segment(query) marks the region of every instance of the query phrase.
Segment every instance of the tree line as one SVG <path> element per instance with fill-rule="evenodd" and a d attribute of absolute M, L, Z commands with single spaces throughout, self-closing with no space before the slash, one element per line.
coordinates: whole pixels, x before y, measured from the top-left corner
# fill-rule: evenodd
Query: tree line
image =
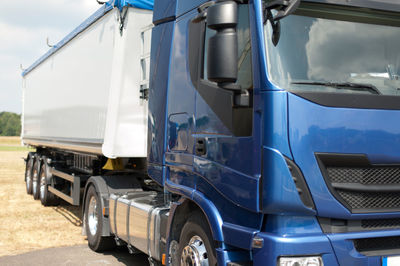
<path fill-rule="evenodd" d="M 20 136 L 21 130 L 21 115 L 15 113 L 7 112 L 0 112 L 0 136 Z"/>

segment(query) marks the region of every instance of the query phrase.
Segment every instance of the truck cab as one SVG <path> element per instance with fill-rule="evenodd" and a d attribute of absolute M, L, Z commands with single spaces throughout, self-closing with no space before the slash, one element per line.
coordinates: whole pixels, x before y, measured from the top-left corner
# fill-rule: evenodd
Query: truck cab
<path fill-rule="evenodd" d="M 152 63 L 149 100 L 148 174 L 169 192 L 182 197 L 176 207 L 177 213 L 188 206 L 201 209 L 215 240 L 216 257 L 222 266 L 227 261 L 250 261 L 256 265 L 379 265 L 399 253 L 400 205 L 400 128 L 397 122 L 400 118 L 399 64 L 398 47 L 400 43 L 400 5 L 394 1 L 267 1 L 211 1 L 156 1 L 153 20 Z M 179 236 L 172 234 L 170 239 L 179 241 Z M 237 18 L 229 17 L 230 12 L 236 12 Z M 162 63 L 167 57 L 169 64 Z"/>

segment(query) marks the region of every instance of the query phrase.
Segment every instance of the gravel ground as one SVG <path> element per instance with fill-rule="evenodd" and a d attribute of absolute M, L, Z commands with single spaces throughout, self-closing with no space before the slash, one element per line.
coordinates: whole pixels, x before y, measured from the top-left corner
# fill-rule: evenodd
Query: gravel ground
<path fill-rule="evenodd" d="M 0 257 L 0 265 L 6 266 L 10 265 L 17 266 L 22 265 L 20 266 L 30 265 L 34 266 L 51 265 L 57 266 L 61 265 L 65 266 L 82 265 L 120 265 L 143 266 L 148 266 L 147 256 L 143 254 L 130 255 L 125 249 L 122 249 L 111 252 L 101 253 L 96 253 L 92 251 L 85 244 L 76 246 L 52 248 L 30 252 L 23 254 L 12 256 L 8 256 Z"/>
<path fill-rule="evenodd" d="M 122 265 L 145 266 L 149 265 L 146 256 L 142 254 L 132 255 L 124 248 L 111 252 L 101 253 L 95 253 L 88 248 L 86 238 L 81 235 L 82 225 L 81 209 L 66 203 L 53 207 L 43 207 L 39 201 L 35 201 L 32 196 L 26 194 L 24 178 L 25 164 L 22 158 L 26 157 L 29 150 L 20 146 L 20 139 L 16 137 L 0 137 L 0 247 L 0 265 Z"/>

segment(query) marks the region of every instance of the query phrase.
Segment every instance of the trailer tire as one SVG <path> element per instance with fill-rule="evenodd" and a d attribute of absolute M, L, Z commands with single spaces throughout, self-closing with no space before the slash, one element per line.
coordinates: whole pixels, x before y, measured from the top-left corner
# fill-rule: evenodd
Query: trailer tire
<path fill-rule="evenodd" d="M 26 190 L 27 194 L 32 194 L 32 173 L 34 161 L 34 157 L 33 153 L 29 153 L 26 162 L 25 179 L 26 186 Z"/>
<path fill-rule="evenodd" d="M 43 206 L 54 206 L 59 204 L 59 198 L 48 190 L 49 183 L 48 180 L 50 180 L 52 174 L 50 172 L 49 166 L 46 161 L 44 158 L 41 168 L 40 175 L 40 200 Z"/>
<path fill-rule="evenodd" d="M 206 265 L 213 266 L 217 265 L 217 259 L 216 259 L 214 243 L 210 229 L 202 213 L 198 212 L 194 212 L 190 217 L 183 227 L 180 236 L 178 254 L 179 261 L 181 266 L 196 265 Z"/>
<path fill-rule="evenodd" d="M 34 161 L 32 175 L 32 194 L 34 199 L 37 200 L 40 198 L 40 179 L 41 161 L 38 155 L 37 155 Z"/>
<path fill-rule="evenodd" d="M 85 209 L 84 220 L 86 229 L 86 233 L 89 247 L 94 251 L 99 252 L 112 249 L 116 247 L 116 244 L 114 238 L 110 236 L 102 236 L 103 218 L 101 200 L 94 186 L 91 185 L 88 189 L 85 202 Z"/>

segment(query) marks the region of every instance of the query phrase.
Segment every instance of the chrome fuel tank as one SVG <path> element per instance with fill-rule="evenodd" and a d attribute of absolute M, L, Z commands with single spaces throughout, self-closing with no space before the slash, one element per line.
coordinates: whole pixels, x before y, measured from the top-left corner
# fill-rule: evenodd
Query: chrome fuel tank
<path fill-rule="evenodd" d="M 157 260 L 161 260 L 160 249 L 165 246 L 165 236 L 163 237 L 161 232 L 165 232 L 162 228 L 166 223 L 166 218 L 170 209 L 164 206 L 163 194 L 158 194 L 155 192 L 136 192 L 131 194 L 121 195 L 112 194 L 110 197 L 109 206 L 110 214 L 109 212 L 110 225 L 112 233 L 120 239 L 139 250 L 147 254 L 151 257 Z"/>

